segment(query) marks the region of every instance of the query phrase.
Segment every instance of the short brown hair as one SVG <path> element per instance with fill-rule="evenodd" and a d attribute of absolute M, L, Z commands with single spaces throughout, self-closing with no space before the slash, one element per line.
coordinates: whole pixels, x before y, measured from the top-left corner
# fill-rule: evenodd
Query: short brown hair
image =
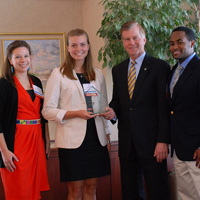
<path fill-rule="evenodd" d="M 137 26 L 139 29 L 140 34 L 142 37 L 143 38 L 147 37 L 146 36 L 144 28 L 142 27 L 143 26 L 134 21 L 129 21 L 125 23 L 124 23 L 121 28 L 120 31 L 121 39 L 122 37 L 123 30 L 124 31 L 129 30 L 134 27 Z"/>

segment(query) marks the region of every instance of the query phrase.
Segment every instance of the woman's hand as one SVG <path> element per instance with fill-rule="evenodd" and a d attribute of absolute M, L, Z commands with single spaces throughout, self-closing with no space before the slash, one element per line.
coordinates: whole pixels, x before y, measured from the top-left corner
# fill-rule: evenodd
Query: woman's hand
<path fill-rule="evenodd" d="M 13 161 L 14 160 L 18 162 L 19 161 L 17 157 L 12 152 L 8 150 L 7 150 L 3 152 L 1 152 L 3 160 L 5 166 L 9 172 L 15 172 L 13 171 L 17 168 L 16 167 Z"/>
<path fill-rule="evenodd" d="M 96 114 L 91 114 L 93 113 L 86 111 L 88 110 L 78 110 L 76 111 L 68 111 L 66 112 L 64 118 L 62 118 L 66 120 L 68 119 L 79 118 L 87 120 L 93 118 L 100 115 Z"/>
<path fill-rule="evenodd" d="M 79 119 L 80 118 L 87 120 L 92 118 L 96 116 L 99 116 L 97 115 L 92 114 L 86 110 L 80 110 L 76 112 L 78 112 Z"/>

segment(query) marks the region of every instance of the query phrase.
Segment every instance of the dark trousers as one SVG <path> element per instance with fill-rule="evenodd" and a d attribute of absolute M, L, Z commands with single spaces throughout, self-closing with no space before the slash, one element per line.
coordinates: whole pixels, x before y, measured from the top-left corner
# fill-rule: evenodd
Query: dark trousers
<path fill-rule="evenodd" d="M 122 190 L 122 199 L 125 200 L 141 200 L 145 199 L 145 194 L 143 180 L 143 176 L 145 177 L 144 178 L 149 200 L 170 200 L 169 187 L 168 179 L 167 164 L 165 159 L 162 163 L 158 163 L 154 157 L 150 158 L 143 158 L 138 156 L 134 148 L 135 147 L 133 147 L 130 153 L 127 157 L 120 157 L 121 178 Z"/>

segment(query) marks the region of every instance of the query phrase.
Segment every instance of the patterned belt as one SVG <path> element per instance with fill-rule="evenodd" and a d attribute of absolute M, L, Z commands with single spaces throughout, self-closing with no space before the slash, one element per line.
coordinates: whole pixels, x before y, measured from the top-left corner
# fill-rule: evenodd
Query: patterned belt
<path fill-rule="evenodd" d="M 21 120 L 17 119 L 16 122 L 16 124 L 25 125 L 30 125 L 41 124 L 41 119 L 27 120 Z"/>

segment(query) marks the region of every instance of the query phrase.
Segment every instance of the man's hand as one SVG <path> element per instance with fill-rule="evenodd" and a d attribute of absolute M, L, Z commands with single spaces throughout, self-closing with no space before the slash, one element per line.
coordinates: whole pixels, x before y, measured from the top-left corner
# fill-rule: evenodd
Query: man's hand
<path fill-rule="evenodd" d="M 100 114 L 101 117 L 102 115 L 105 119 L 109 120 L 113 120 L 111 119 L 115 118 L 115 113 L 113 109 L 109 107 L 107 108 L 105 113 Z"/>
<path fill-rule="evenodd" d="M 157 143 L 154 153 L 154 157 L 156 157 L 157 162 L 161 162 L 165 159 L 167 158 L 168 154 L 168 145 L 165 143 Z"/>
<path fill-rule="evenodd" d="M 196 167 L 200 168 L 200 149 L 196 149 L 195 153 L 194 154 L 193 159 L 196 159 Z"/>

